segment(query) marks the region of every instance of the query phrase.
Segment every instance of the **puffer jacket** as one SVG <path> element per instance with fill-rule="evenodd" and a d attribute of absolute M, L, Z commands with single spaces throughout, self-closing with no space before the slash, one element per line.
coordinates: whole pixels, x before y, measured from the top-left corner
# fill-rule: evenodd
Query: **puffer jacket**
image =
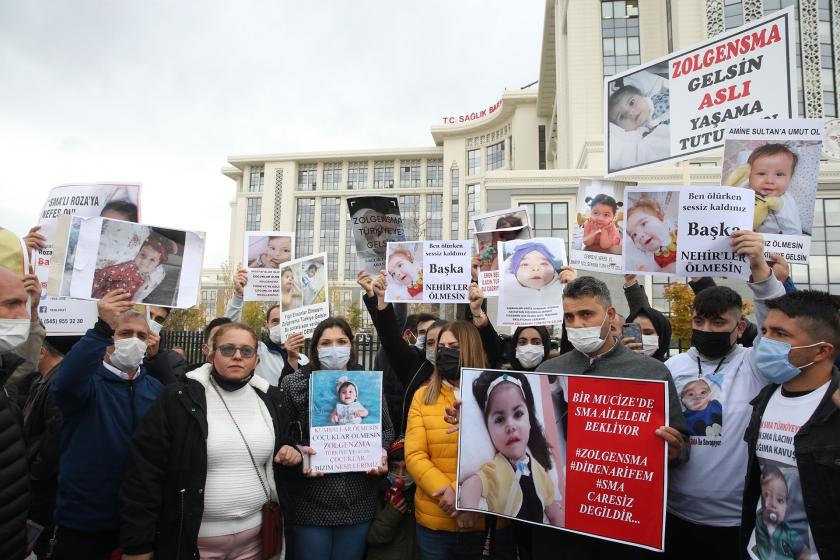
<path fill-rule="evenodd" d="M 446 433 L 452 427 L 444 421 L 445 408 L 454 404 L 456 398 L 452 388 L 444 384 L 436 402 L 431 405 L 424 404 L 425 395 L 430 385 L 425 385 L 415 392 L 409 412 L 405 448 L 406 466 L 416 484 L 415 505 L 417 523 L 425 528 L 434 530 L 459 531 L 456 519 L 449 516 L 438 505 L 439 498 L 432 497 L 434 493 L 449 485 L 454 491 L 456 487 L 458 448 L 458 433 Z M 471 531 L 484 530 L 484 516 L 480 516 Z"/>

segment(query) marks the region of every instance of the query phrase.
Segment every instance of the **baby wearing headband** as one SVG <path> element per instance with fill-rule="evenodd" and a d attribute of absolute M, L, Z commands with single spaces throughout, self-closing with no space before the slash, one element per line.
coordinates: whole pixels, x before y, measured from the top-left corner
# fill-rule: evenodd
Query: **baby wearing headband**
<path fill-rule="evenodd" d="M 519 372 L 484 371 L 472 384 L 473 394 L 483 413 L 489 436 L 496 452 L 494 459 L 482 465 L 476 473 L 465 479 L 461 487 L 459 508 L 479 509 L 480 498 L 485 498 L 488 511 L 527 521 L 563 526 L 563 506 L 554 484 L 548 473 L 552 468 L 550 452 L 541 426 L 535 414 L 535 405 L 532 391 L 525 375 Z"/>
<path fill-rule="evenodd" d="M 363 418 L 368 416 L 369 412 L 362 404 L 358 402 L 358 391 L 357 386 L 346 377 L 341 375 L 336 381 L 336 391 L 337 401 L 336 406 L 330 417 L 330 421 L 334 424 L 342 425 L 345 424 L 360 424 Z"/>

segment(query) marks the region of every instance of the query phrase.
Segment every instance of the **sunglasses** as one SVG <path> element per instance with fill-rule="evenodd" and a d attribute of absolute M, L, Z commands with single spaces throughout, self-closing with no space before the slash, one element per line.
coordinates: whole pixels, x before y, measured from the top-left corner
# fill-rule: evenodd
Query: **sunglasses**
<path fill-rule="evenodd" d="M 251 346 L 244 346 L 238 347 L 232 344 L 224 344 L 216 349 L 225 357 L 232 357 L 239 351 L 241 358 L 250 358 L 256 356 L 256 349 Z"/>

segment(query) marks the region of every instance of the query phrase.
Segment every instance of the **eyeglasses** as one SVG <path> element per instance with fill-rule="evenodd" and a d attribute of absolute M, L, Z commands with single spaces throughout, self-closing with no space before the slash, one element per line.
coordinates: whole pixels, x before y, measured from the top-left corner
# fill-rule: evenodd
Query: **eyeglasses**
<path fill-rule="evenodd" d="M 238 347 L 232 344 L 224 344 L 216 349 L 225 357 L 232 357 L 239 351 L 241 358 L 250 358 L 256 355 L 256 349 L 251 346 L 244 346 Z"/>

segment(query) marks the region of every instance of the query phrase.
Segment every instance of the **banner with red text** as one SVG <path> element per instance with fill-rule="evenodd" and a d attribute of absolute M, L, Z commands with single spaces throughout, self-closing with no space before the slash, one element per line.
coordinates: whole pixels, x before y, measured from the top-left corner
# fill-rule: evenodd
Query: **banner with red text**
<path fill-rule="evenodd" d="M 795 21 L 793 8 L 776 12 L 681 51 L 673 53 L 604 79 L 604 136 L 606 140 L 605 174 L 609 175 L 656 163 L 680 160 L 723 146 L 724 129 L 736 118 L 793 118 L 797 116 L 795 69 Z"/>
<path fill-rule="evenodd" d="M 489 512 L 509 518 L 659 551 L 663 550 L 667 475 L 667 448 L 654 431 L 667 423 L 667 382 L 598 377 L 464 368 L 461 375 L 462 391 L 456 500 L 458 509 Z M 533 487 L 534 493 L 521 490 Z"/>

